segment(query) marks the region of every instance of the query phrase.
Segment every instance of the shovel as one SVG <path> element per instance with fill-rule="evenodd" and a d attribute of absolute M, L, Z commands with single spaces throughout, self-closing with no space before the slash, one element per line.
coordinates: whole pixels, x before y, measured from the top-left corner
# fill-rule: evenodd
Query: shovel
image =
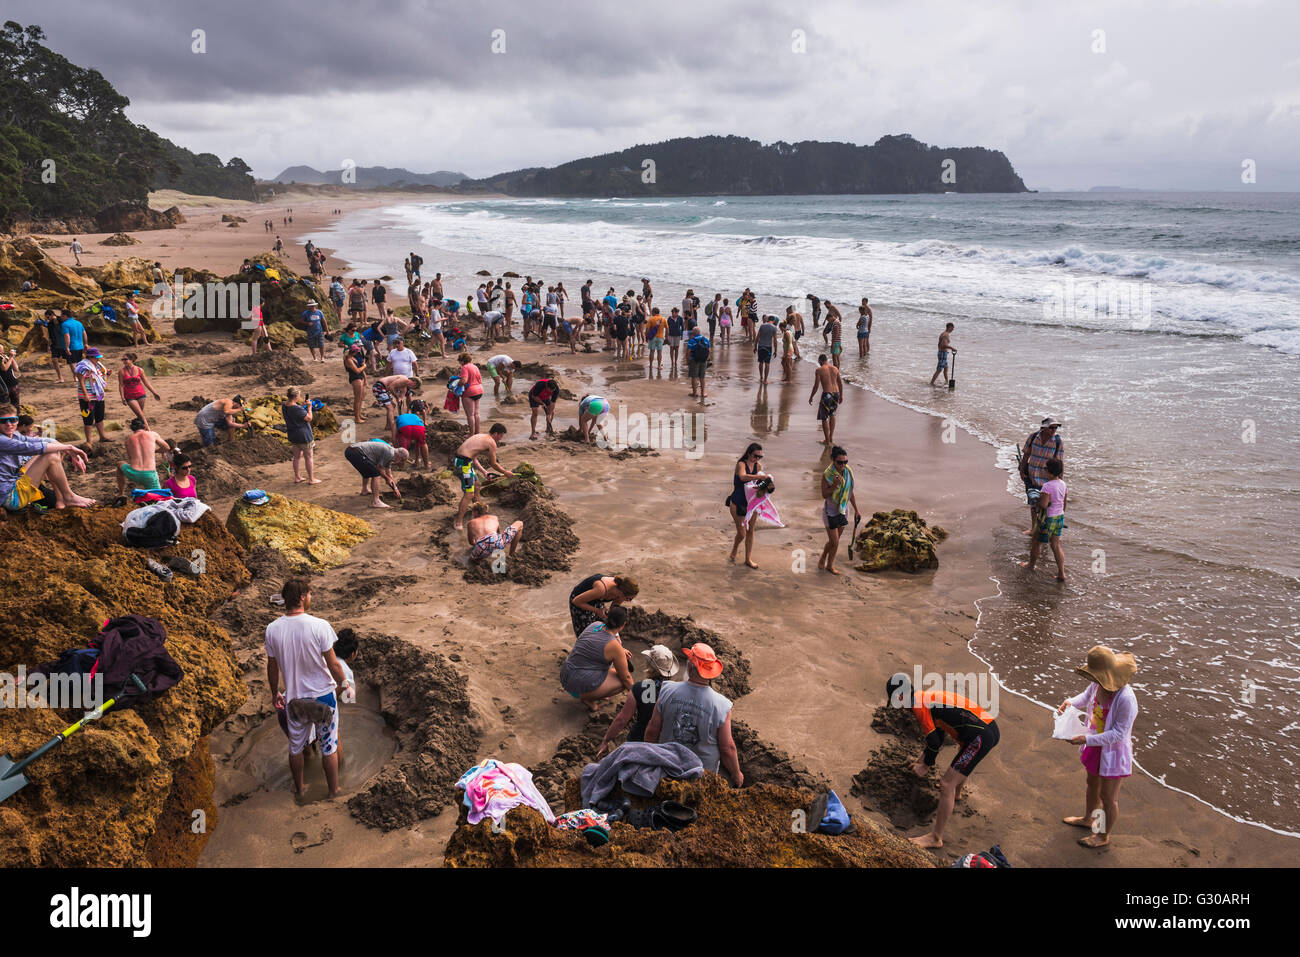
<path fill-rule="evenodd" d="M 853 530 L 848 548 L 848 559 L 852 561 L 853 555 L 853 548 L 859 524 L 861 520 L 861 515 L 855 511 L 855 517 Z"/>
<path fill-rule="evenodd" d="M 58 734 L 27 757 L 15 764 L 7 753 L 0 755 L 0 803 L 28 784 L 29 780 L 21 773 L 26 766 L 61 744 L 86 724 L 99 719 L 118 702 L 118 698 L 112 698 L 94 710 L 88 713 L 81 719 Z M 137 675 L 131 674 L 129 681 L 134 683 L 137 689 L 134 693 L 147 693 L 147 689 Z M 120 693 L 119 698 L 127 696 Z"/>
<path fill-rule="evenodd" d="M 951 374 L 949 378 L 948 385 L 949 390 L 954 390 L 956 385 L 955 374 L 956 352 L 952 353 L 952 365 Z"/>

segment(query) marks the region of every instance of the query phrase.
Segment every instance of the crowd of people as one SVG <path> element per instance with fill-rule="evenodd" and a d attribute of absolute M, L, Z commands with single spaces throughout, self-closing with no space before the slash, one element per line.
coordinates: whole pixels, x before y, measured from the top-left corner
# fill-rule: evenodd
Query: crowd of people
<path fill-rule="evenodd" d="M 810 331 L 820 329 L 825 348 L 816 359 L 809 395 L 828 460 L 819 480 L 825 538 L 817 569 L 832 575 L 852 510 L 855 533 L 861 514 L 849 453 L 835 441 L 835 420 L 845 394 L 841 372 L 843 315 L 834 302 L 809 294 L 810 330 L 796 304 L 785 305 L 784 315 L 763 314 L 754 291 L 702 300 L 692 289 L 666 309 L 657 303 L 649 278 L 620 294 L 611 286 L 600 296 L 590 279 L 578 288 L 579 309 L 570 315 L 565 284 L 527 277 L 482 282 L 462 301 L 446 296 L 441 272 L 423 281 L 421 256 L 413 252 L 404 260 L 409 317 L 394 313 L 383 281 L 333 278 L 326 295 L 343 320 L 337 336 L 357 424 L 378 409 L 384 414 L 384 437 L 350 443 L 344 452 L 373 508 L 387 508 L 380 482 L 400 500 L 395 469 L 411 464 L 432 468 L 427 439 L 428 411 L 421 362 L 434 357 L 457 357 L 444 408 L 463 412 L 468 432 L 448 463 L 462 491 L 454 522 L 472 562 L 512 557 L 529 539 L 523 521 L 504 522 L 479 496 L 485 484 L 516 474 L 497 459 L 508 430 L 500 421 L 485 428 L 480 409 L 488 376 L 496 400 L 513 394 L 524 364 L 499 349 L 497 343 L 532 339 L 577 351 L 585 333 L 599 337 L 615 360 L 645 360 L 650 375 L 662 375 L 666 352 L 669 378 L 688 377 L 693 398 L 706 400 L 715 349 L 749 348 L 760 388 L 768 386 L 771 363 L 779 357 L 782 384 L 793 383 Z M 568 694 L 594 712 L 606 698 L 623 698 L 597 756 L 608 753 L 625 729 L 628 741 L 674 741 L 694 750 L 707 770 L 723 771 L 737 788 L 745 782 L 731 728 L 732 702 L 711 687 L 725 665 L 704 642 L 680 649 L 684 661 L 662 644 L 643 651 L 652 676 L 635 682 L 623 634 L 639 584 L 628 575 L 595 574 L 575 585 L 568 599 L 574 638 L 559 679 Z M 146 402 L 161 399 L 134 352 L 124 352 L 114 374 L 73 312 L 48 310 L 40 323 L 59 382 L 66 364 L 77 389 L 85 447 L 56 442 L 16 409 L 20 393 L 16 352 L 0 356 L 0 496 L 12 511 L 40 503 L 63 509 L 97 504 L 72 492 L 63 460 L 84 471 L 88 449 L 103 441 L 109 377 L 131 418 L 117 489 L 165 490 L 178 497 L 198 497 L 190 459 L 151 427 Z M 334 691 L 351 683 L 334 652 L 338 639 L 329 624 L 308 614 L 311 593 L 303 582 L 289 582 L 281 592 L 287 614 L 267 629 L 268 679 L 289 738 L 294 784 L 301 793 L 303 750 L 315 740 L 325 760 L 330 793 L 337 792 L 338 717 Z M 1080 670 L 1092 683 L 1060 708 L 1077 707 L 1087 719 L 1076 739 L 1087 774 L 1085 813 L 1064 820 L 1094 830 L 1082 843 L 1104 847 L 1116 821 L 1119 784 L 1131 771 L 1130 731 L 1138 708 L 1128 682 L 1137 668 L 1131 657 L 1098 647 Z M 958 754 L 940 781 L 940 807 L 931 830 L 913 840 L 925 848 L 942 848 L 944 829 L 969 775 L 1000 740 L 995 716 L 959 695 L 916 691 L 901 673 L 885 687 L 890 702 L 915 714 L 926 744 L 911 770 L 926 777 L 945 736 L 958 740 Z M 1060 423 L 1049 416 L 1025 442 L 1020 465 L 1030 511 L 1030 572 L 1048 544 L 1062 582 L 1066 578 L 1060 538 L 1067 501 Z M 726 505 L 735 533 L 729 558 L 754 569 L 755 500 L 773 489 L 761 444 L 753 442 L 736 461 Z M 281 408 L 295 484 L 317 485 L 312 401 L 297 387 L 288 390 Z M 205 447 L 249 427 L 242 395 L 204 404 L 193 421 Z M 561 387 L 544 374 L 529 384 L 530 440 L 553 433 Z M 318 301 L 312 300 L 299 318 L 312 360 L 325 364 L 333 339 Z M 605 396 L 588 393 L 576 401 L 578 433 L 584 442 L 596 442 L 613 403 Z M 938 337 L 938 363 L 930 384 L 950 380 L 953 322 Z M 875 313 L 864 296 L 855 322 L 860 356 L 868 354 Z M 306 253 L 312 276 L 324 276 L 326 254 L 308 242 Z M 478 362 L 470 351 L 475 331 L 490 357 Z M 165 481 L 156 466 L 159 453 L 171 459 Z M 266 334 L 261 323 L 251 339 L 255 353 Z M 1107 826 L 1092 827 L 1099 808 Z"/>

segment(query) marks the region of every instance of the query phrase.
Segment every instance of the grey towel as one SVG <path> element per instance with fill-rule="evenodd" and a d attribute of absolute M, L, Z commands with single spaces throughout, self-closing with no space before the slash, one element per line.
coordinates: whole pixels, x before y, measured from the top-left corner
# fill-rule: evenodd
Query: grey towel
<path fill-rule="evenodd" d="M 581 773 L 580 784 L 584 806 L 589 807 L 612 792 L 616 784 L 620 784 L 626 794 L 647 797 L 652 796 L 662 778 L 689 779 L 700 777 L 704 772 L 700 758 L 686 746 L 678 743 L 659 744 L 640 742 L 629 742 L 620 746 L 597 764 L 588 764 Z"/>

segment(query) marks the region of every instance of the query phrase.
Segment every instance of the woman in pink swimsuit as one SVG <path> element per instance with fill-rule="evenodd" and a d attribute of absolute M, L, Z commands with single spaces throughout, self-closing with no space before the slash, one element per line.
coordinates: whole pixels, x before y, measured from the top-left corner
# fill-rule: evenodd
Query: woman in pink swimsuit
<path fill-rule="evenodd" d="M 197 498 L 196 482 L 191 471 L 191 459 L 183 453 L 178 453 L 171 459 L 171 475 L 162 483 L 162 487 L 170 490 L 175 498 Z"/>
<path fill-rule="evenodd" d="M 472 361 L 469 352 L 459 354 L 458 360 L 462 363 L 459 375 L 465 389 L 460 398 L 464 408 L 471 436 L 480 433 L 479 403 L 484 393 L 481 371 Z"/>
<path fill-rule="evenodd" d="M 151 392 L 156 399 L 161 400 L 161 396 L 150 384 L 143 370 L 135 364 L 136 354 L 127 352 L 123 357 L 123 364 L 119 374 L 119 390 L 122 400 L 130 409 L 134 415 L 144 421 L 146 429 L 150 428 L 144 409 L 147 394 Z"/>

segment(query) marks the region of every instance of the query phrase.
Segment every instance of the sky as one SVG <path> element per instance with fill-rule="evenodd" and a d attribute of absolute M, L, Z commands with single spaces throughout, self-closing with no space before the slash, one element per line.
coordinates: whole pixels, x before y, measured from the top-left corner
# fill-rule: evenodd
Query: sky
<path fill-rule="evenodd" d="M 1288 0 L 1037 3 L 858 0 L 780 3 L 763 0 L 654 0 L 648 3 L 481 0 L 472 4 L 413 0 L 222 0 L 129 0 L 124 4 L 6 0 L 4 17 L 45 29 L 46 44 L 79 65 L 98 69 L 131 101 L 128 116 L 191 150 L 243 158 L 261 178 L 298 164 L 333 170 L 345 165 L 402 167 L 419 172 L 454 170 L 478 177 L 692 135 L 735 134 L 763 141 L 827 140 L 864 144 L 901 132 L 940 147 L 983 146 L 1005 152 L 1030 189 L 1086 189 L 1097 185 L 1160 189 L 1300 191 L 1300 3 Z"/>

